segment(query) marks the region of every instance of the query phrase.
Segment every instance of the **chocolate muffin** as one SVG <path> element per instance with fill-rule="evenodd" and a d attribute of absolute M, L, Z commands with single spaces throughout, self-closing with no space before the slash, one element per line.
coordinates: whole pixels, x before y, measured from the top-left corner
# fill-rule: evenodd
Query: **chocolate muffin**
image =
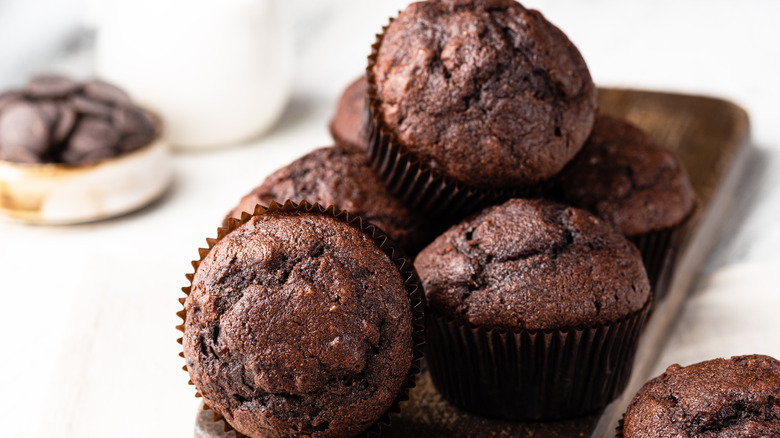
<path fill-rule="evenodd" d="M 529 420 L 568 418 L 596 410 L 611 401 L 624 387 L 630 372 L 639 332 L 649 309 L 650 289 L 640 256 L 634 246 L 600 219 L 585 211 L 543 200 L 513 199 L 501 205 L 488 208 L 446 231 L 416 256 L 415 265 L 422 280 L 428 305 L 427 356 L 434 382 L 442 394 L 458 406 L 490 416 Z M 602 350 L 606 344 L 616 348 Z"/>
<path fill-rule="evenodd" d="M 336 111 L 330 124 L 330 132 L 336 143 L 347 144 L 364 149 L 364 141 L 362 129 L 363 115 L 365 104 L 367 84 L 365 76 L 361 76 L 352 82 L 344 91 L 337 104 Z"/>
<path fill-rule="evenodd" d="M 372 122 L 406 153 L 435 174 L 471 187 L 488 188 L 515 188 L 532 184 L 556 174 L 581 148 L 592 128 L 597 100 L 595 87 L 583 58 L 566 36 L 537 11 L 527 9 L 513 0 L 441 0 L 411 3 L 386 29 L 377 45 L 375 58 L 370 58 L 368 70 L 368 95 L 371 100 Z"/>
<path fill-rule="evenodd" d="M 556 197 L 567 204 L 586 209 L 607 221 L 626 236 L 633 236 L 674 226 L 682 222 L 693 210 L 696 202 L 696 196 L 684 167 L 673 152 L 657 145 L 647 134 L 629 122 L 604 115 L 599 115 L 589 138 L 582 150 L 554 180 Z"/>
<path fill-rule="evenodd" d="M 663 291 L 659 289 L 658 281 L 663 270 L 672 268 L 672 252 L 680 235 L 676 233 L 692 214 L 696 206 L 696 196 L 684 167 L 673 152 L 657 145 L 653 140 L 640 129 L 626 121 L 599 114 L 591 135 L 580 153 L 554 179 L 549 196 L 561 202 L 588 210 L 605 220 L 637 244 L 643 256 L 652 285 L 656 286 L 656 299 L 660 299 Z"/>
<path fill-rule="evenodd" d="M 673 364 L 660 376 L 646 383 L 631 401 L 618 434 L 626 438 L 706 437 L 737 438 L 780 437 L 780 360 L 758 354 L 706 361 L 685 367 Z"/>
<path fill-rule="evenodd" d="M 253 437 L 272 436 L 353 437 L 373 425 L 395 405 L 411 385 L 419 354 L 414 347 L 420 336 L 420 312 L 414 273 L 405 268 L 388 247 L 352 221 L 316 205 L 286 203 L 281 209 L 275 202 L 268 210 L 255 215 L 220 238 L 196 266 L 191 288 L 184 304 L 183 348 L 190 376 L 208 406 L 220 414 L 239 432 Z"/>
<path fill-rule="evenodd" d="M 616 320 L 642 309 L 649 299 L 649 291 L 644 270 L 636 249 L 622 236 L 615 232 L 604 222 L 585 211 L 542 200 L 513 199 L 499 206 L 491 207 L 451 228 L 423 250 L 414 261 L 421 278 L 429 307 L 440 315 L 479 327 L 506 331 L 563 329 L 590 326 Z"/>
<path fill-rule="evenodd" d="M 240 218 L 242 212 L 252 212 L 257 204 L 268 206 L 271 201 L 283 202 L 287 200 L 317 202 L 323 205 L 333 205 L 365 219 L 380 228 L 396 241 L 408 254 L 414 254 L 434 237 L 433 228 L 423 215 L 409 208 L 389 193 L 370 168 L 364 151 L 356 147 L 347 145 L 338 145 L 315 150 L 273 173 L 259 186 L 246 195 L 228 216 Z"/>

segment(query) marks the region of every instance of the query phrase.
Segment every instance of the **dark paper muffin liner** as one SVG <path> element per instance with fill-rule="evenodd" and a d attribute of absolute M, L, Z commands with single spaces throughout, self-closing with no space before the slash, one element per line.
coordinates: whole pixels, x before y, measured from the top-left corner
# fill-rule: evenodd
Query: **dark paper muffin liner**
<path fill-rule="evenodd" d="M 194 276 L 201 262 L 218 242 L 232 231 L 249 221 L 252 217 L 277 212 L 290 212 L 294 211 L 333 217 L 369 235 L 381 250 L 386 254 L 399 270 L 408 294 L 412 315 L 413 330 L 412 334 L 414 349 L 412 363 L 402 386 L 402 390 L 384 414 L 361 435 L 366 436 L 379 434 L 382 428 L 391 424 L 391 415 L 400 411 L 400 403 L 409 399 L 409 392 L 415 386 L 420 370 L 420 364 L 424 350 L 424 299 L 419 279 L 414 269 L 412 261 L 404 252 L 400 250 L 391 238 L 378 228 L 360 217 L 332 206 L 325 207 L 317 203 L 312 204 L 306 201 L 298 203 L 288 200 L 282 205 L 272 201 L 268 207 L 256 205 L 253 215 L 243 211 L 241 219 L 230 218 L 226 227 L 220 227 L 217 231 L 217 238 L 206 238 L 208 247 L 198 249 L 199 259 L 191 262 L 195 272 L 185 275 L 190 284 L 182 289 L 186 296 L 190 295 Z M 233 430 L 239 438 L 245 436 L 232 427 L 224 416 L 204 400 L 204 408 L 214 411 L 214 422 L 223 421 L 225 431 Z M 187 312 L 183 309 L 176 313 L 182 319 L 182 323 L 176 326 L 177 330 L 184 332 Z M 183 307 L 186 301 L 186 297 L 178 300 Z M 196 389 L 195 397 L 203 397 Z M 189 373 L 188 367 L 185 363 L 183 370 Z M 176 341 L 183 344 L 183 336 Z M 183 351 L 178 356 L 185 358 Z M 194 385 L 191 379 L 188 384 Z"/>
<path fill-rule="evenodd" d="M 440 316 L 429 310 L 426 316 L 426 359 L 434 384 L 441 394 L 453 404 L 468 411 L 501 419 L 530 421 L 568 419 L 593 412 L 605 406 L 622 392 L 628 382 L 641 330 L 649 312 L 651 299 L 643 308 L 615 322 L 588 327 L 558 331 L 528 331 L 510 332 L 483 329 Z"/>
<path fill-rule="evenodd" d="M 462 217 L 487 205 L 523 195 L 526 191 L 521 189 L 506 189 L 473 187 L 453 179 L 430 168 L 406 150 L 384 123 L 373 70 L 384 34 L 389 25 L 382 28 L 383 32 L 377 35 L 377 39 L 368 58 L 368 65 L 366 72 L 368 85 L 364 112 L 363 123 L 366 150 L 372 167 L 383 182 L 391 192 L 413 208 L 438 217 L 455 212 Z"/>
<path fill-rule="evenodd" d="M 652 290 L 655 304 L 661 302 L 666 296 L 675 271 L 681 248 L 689 236 L 697 216 L 698 208 L 695 208 L 679 225 L 628 237 L 631 242 L 635 244 L 641 254 Z"/>
<path fill-rule="evenodd" d="M 623 430 L 625 417 L 625 413 L 619 421 L 616 430 L 616 438 L 622 438 L 624 437 Z"/>

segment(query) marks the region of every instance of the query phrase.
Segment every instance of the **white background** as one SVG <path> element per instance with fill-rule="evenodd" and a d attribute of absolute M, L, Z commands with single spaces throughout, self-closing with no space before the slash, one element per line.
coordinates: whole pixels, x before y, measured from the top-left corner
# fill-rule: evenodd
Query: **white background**
<path fill-rule="evenodd" d="M 331 143 L 326 126 L 342 88 L 362 72 L 373 36 L 406 2 L 357 0 L 287 0 L 296 33 L 294 95 L 276 128 L 258 140 L 226 150 L 175 155 L 175 184 L 162 200 L 139 212 L 113 220 L 77 226 L 47 227 L 0 222 L 0 331 L 4 340 L 0 355 L 0 415 L 4 420 L 2 436 L 80 437 L 107 436 L 191 437 L 196 404 L 175 343 L 179 290 L 200 245 L 214 235 L 223 215 L 270 172 L 313 148 Z M 658 372 L 676 360 L 685 364 L 713 357 L 760 352 L 780 357 L 780 327 L 775 314 L 780 302 L 776 276 L 780 268 L 780 115 L 780 25 L 780 1 L 704 1 L 536 0 L 525 4 L 539 9 L 577 44 L 598 84 L 720 96 L 735 101 L 748 110 L 758 154 L 748 178 L 742 183 L 739 202 L 707 263 L 667 350 L 658 358 Z M 77 1 L 39 0 L 0 0 L 0 87 L 18 85 L 32 73 L 56 69 L 85 77 L 91 75 L 90 33 L 80 26 L 85 10 Z"/>

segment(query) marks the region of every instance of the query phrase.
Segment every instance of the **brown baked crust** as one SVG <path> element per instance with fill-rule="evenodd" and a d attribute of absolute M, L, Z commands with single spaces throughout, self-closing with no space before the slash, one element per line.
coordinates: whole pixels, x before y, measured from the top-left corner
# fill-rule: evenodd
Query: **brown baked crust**
<path fill-rule="evenodd" d="M 686 367 L 672 365 L 660 376 L 646 383 L 634 397 L 625 414 L 622 433 L 625 438 L 651 437 L 655 438 L 688 437 L 752 438 L 780 436 L 780 361 L 767 356 L 751 355 L 702 362 Z"/>
<path fill-rule="evenodd" d="M 536 11 L 530 10 L 511 0 L 481 0 L 475 1 L 430 1 L 410 4 L 386 29 L 372 70 L 374 82 L 370 84 L 380 102 L 380 118 L 399 143 L 426 166 L 455 180 L 476 187 L 506 188 L 527 185 L 554 175 L 576 154 L 590 133 L 597 103 L 596 90 L 584 61 L 575 47 L 562 32 Z"/>
<path fill-rule="evenodd" d="M 254 217 L 218 241 L 198 266 L 190 293 L 185 302 L 184 352 L 190 376 L 208 405 L 226 417 L 237 431 L 252 436 L 354 436 L 372 424 L 390 407 L 403 388 L 413 361 L 412 307 L 399 270 L 370 236 L 335 218 L 307 213 L 277 211 Z"/>
<path fill-rule="evenodd" d="M 392 238 L 409 254 L 414 254 L 434 237 L 431 224 L 422 215 L 408 208 L 388 191 L 369 166 L 367 156 L 362 149 L 346 145 L 337 145 L 332 147 L 318 149 L 296 160 L 272 174 L 259 186 L 246 195 L 228 216 L 240 218 L 242 212 L 252 212 L 257 204 L 268 206 L 272 200 L 282 204 L 286 200 L 316 202 L 322 205 L 333 205 L 352 214 L 360 216 L 378 227 Z"/>
<path fill-rule="evenodd" d="M 338 102 L 335 113 L 329 127 L 332 136 L 336 143 L 344 143 L 360 148 L 364 148 L 364 141 L 362 129 L 363 115 L 366 97 L 367 81 L 365 76 L 361 76 L 355 80 L 345 89 Z"/>
<path fill-rule="evenodd" d="M 585 211 L 542 200 L 513 199 L 501 205 L 488 208 L 450 229 L 436 239 L 419 254 L 414 263 L 423 284 L 429 308 L 441 315 L 482 328 L 517 332 L 523 330 L 560 330 L 616 321 L 643 308 L 650 298 L 650 287 L 637 249 L 604 222 Z"/>
<path fill-rule="evenodd" d="M 610 223 L 626 236 L 633 236 L 678 225 L 695 210 L 696 196 L 684 167 L 674 153 L 658 145 L 643 131 L 626 121 L 603 115 L 598 115 L 593 132 L 580 153 L 555 177 L 551 196 L 564 203 L 588 210 Z"/>

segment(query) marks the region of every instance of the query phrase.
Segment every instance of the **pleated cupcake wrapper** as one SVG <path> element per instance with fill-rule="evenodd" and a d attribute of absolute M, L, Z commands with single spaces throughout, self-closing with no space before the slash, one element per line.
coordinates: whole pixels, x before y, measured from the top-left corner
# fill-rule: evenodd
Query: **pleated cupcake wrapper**
<path fill-rule="evenodd" d="M 640 332 L 650 309 L 649 301 L 643 308 L 613 323 L 563 331 L 531 331 L 509 332 L 481 329 L 440 316 L 429 310 L 426 317 L 426 359 L 435 386 L 444 397 L 460 408 L 486 416 L 510 420 L 550 420 L 571 418 L 593 412 L 605 406 L 622 392 L 628 382 Z"/>
<path fill-rule="evenodd" d="M 391 414 L 400 412 L 400 403 L 409 399 L 409 393 L 416 383 L 424 350 L 424 303 L 421 284 L 411 261 L 383 231 L 360 217 L 338 209 L 333 206 L 325 207 L 317 203 L 312 204 L 306 201 L 298 203 L 288 200 L 282 205 L 272 201 L 268 207 L 257 205 L 252 215 L 244 211 L 241 219 L 231 218 L 226 226 L 217 229 L 217 238 L 206 238 L 208 247 L 198 249 L 199 259 L 191 262 L 196 273 L 199 265 L 217 243 L 232 231 L 249 221 L 251 217 L 278 212 L 300 212 L 331 217 L 335 218 L 369 235 L 400 271 L 410 302 L 412 312 L 414 349 L 412 363 L 403 385 L 403 389 L 387 411 L 371 426 L 362 434 L 367 436 L 379 434 L 382 428 L 391 424 Z M 204 399 L 204 408 L 214 412 L 214 421 L 224 421 L 225 432 L 234 430 L 239 438 L 245 436 L 232 427 L 222 414 Z M 195 272 L 185 276 L 190 284 L 182 289 L 186 296 L 190 296 Z M 182 323 L 175 328 L 184 333 L 186 321 L 186 311 L 183 309 L 176 313 L 182 319 Z M 178 299 L 183 307 L 187 297 Z M 189 373 L 188 367 L 185 363 L 183 370 Z M 197 390 L 195 397 L 203 397 Z M 184 339 L 180 337 L 177 341 L 182 344 Z M 185 357 L 183 351 L 178 355 Z M 188 384 L 194 385 L 191 379 Z"/>
<path fill-rule="evenodd" d="M 659 304 L 666 296 L 674 274 L 681 248 L 689 236 L 698 215 L 698 208 L 695 208 L 681 223 L 676 226 L 629 237 L 640 251 L 654 296 L 654 302 Z"/>
<path fill-rule="evenodd" d="M 366 71 L 368 85 L 363 120 L 363 125 L 366 149 L 371 166 L 390 191 L 414 209 L 422 211 L 431 216 L 440 217 L 454 213 L 462 217 L 483 207 L 514 197 L 522 196 L 526 191 L 518 189 L 496 189 L 473 187 L 453 179 L 430 168 L 405 149 L 384 123 L 373 69 L 383 37 L 389 25 L 384 27 L 382 33 L 376 35 L 377 39 L 368 58 L 368 66 Z"/>
<path fill-rule="evenodd" d="M 619 421 L 616 430 L 616 438 L 622 438 L 624 437 L 623 430 L 624 426 L 625 414 L 624 414 Z"/>

